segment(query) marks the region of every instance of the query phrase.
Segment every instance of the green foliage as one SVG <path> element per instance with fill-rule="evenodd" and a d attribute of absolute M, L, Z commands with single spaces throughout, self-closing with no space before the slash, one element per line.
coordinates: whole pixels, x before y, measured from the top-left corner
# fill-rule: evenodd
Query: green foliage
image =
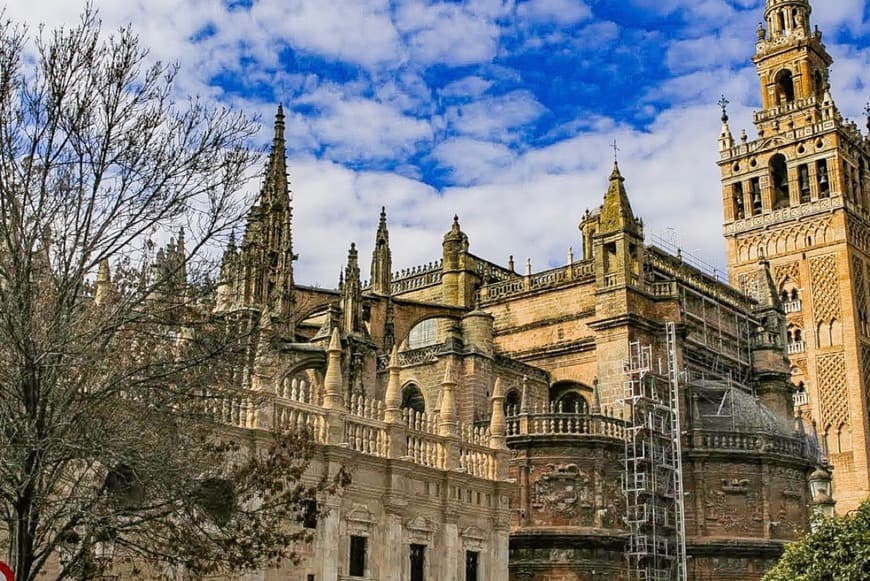
<path fill-rule="evenodd" d="M 864 501 L 858 509 L 841 517 L 817 519 L 815 523 L 815 530 L 799 541 L 789 545 L 779 563 L 764 577 L 764 581 L 859 581 L 870 579 L 870 499 Z"/>

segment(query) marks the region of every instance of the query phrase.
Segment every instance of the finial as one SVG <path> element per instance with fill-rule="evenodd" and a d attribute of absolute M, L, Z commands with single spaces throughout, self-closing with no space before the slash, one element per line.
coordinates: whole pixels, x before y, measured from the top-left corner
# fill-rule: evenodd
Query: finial
<path fill-rule="evenodd" d="M 611 145 L 612 150 L 613 148 L 614 154 L 614 164 L 618 166 L 618 152 L 622 150 L 618 147 L 618 145 L 617 141 L 615 138 Z"/>
<path fill-rule="evenodd" d="M 460 223 L 459 222 L 458 214 L 454 214 L 453 222 L 456 224 Z"/>
<path fill-rule="evenodd" d="M 726 98 L 724 93 L 718 103 L 722 111 L 722 115 L 721 119 L 723 123 L 727 123 L 729 119 L 727 112 L 727 108 L 730 103 L 730 101 Z"/>
<path fill-rule="evenodd" d="M 385 219 L 386 217 L 386 213 L 385 206 L 382 206 L 380 215 L 382 219 Z"/>
<path fill-rule="evenodd" d="M 868 132 L 870 132 L 870 102 L 868 102 L 865 106 L 864 110 L 865 116 L 867 120 L 867 124 Z"/>

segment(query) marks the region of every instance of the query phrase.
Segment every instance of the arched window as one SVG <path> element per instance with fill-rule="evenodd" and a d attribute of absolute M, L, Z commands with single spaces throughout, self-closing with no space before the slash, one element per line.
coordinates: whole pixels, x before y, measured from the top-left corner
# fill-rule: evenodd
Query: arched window
<path fill-rule="evenodd" d="M 521 401 L 520 393 L 516 390 L 512 390 L 507 393 L 505 398 L 504 407 L 506 415 L 515 415 L 519 413 L 519 409 Z"/>
<path fill-rule="evenodd" d="M 788 171 L 785 157 L 781 154 L 776 154 L 771 158 L 770 165 L 770 178 L 773 184 L 774 196 L 774 209 L 787 208 L 790 204 Z"/>
<path fill-rule="evenodd" d="M 788 69 L 784 69 L 777 74 L 775 78 L 777 104 L 792 103 L 795 99 L 795 92 L 792 72 Z"/>
<path fill-rule="evenodd" d="M 437 344 L 437 319 L 429 319 L 421 322 L 412 328 L 407 338 L 408 349 L 417 349 Z"/>
<path fill-rule="evenodd" d="M 403 388 L 402 393 L 402 400 L 401 409 L 412 409 L 419 413 L 425 413 L 425 400 L 422 393 L 416 384 L 410 383 Z"/>
<path fill-rule="evenodd" d="M 574 391 L 569 391 L 560 397 L 557 401 L 557 409 L 564 413 L 577 413 L 584 414 L 588 413 L 588 404 L 586 399 L 578 393 Z"/>
<path fill-rule="evenodd" d="M 817 69 L 814 74 L 814 89 L 817 97 L 820 101 L 823 98 L 825 90 L 825 84 L 823 74 Z"/>

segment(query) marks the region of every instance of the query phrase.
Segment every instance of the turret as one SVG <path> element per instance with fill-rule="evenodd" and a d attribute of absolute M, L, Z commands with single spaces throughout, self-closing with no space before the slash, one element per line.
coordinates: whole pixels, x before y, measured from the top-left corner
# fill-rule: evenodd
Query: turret
<path fill-rule="evenodd" d="M 231 309 L 235 300 L 236 285 L 238 278 L 238 254 L 236 246 L 235 233 L 233 230 L 230 236 L 227 247 L 222 258 L 220 272 L 217 284 L 215 312 L 224 312 Z"/>
<path fill-rule="evenodd" d="M 348 253 L 347 263 L 344 274 L 344 281 L 342 287 L 343 331 L 347 334 L 362 332 L 362 299 L 360 275 L 358 260 L 358 252 L 355 243 L 351 243 Z"/>
<path fill-rule="evenodd" d="M 602 288 L 613 288 L 635 283 L 640 276 L 641 272 L 643 245 L 643 226 L 641 221 L 634 216 L 624 184 L 625 180 L 621 174 L 618 163 L 614 161 L 614 167 L 609 179 L 609 186 L 598 215 L 595 235 L 593 239 L 597 287 Z"/>
<path fill-rule="evenodd" d="M 468 275 L 465 271 L 467 267 L 469 243 L 467 235 L 461 230 L 458 215 L 455 215 L 451 229 L 444 237 L 443 242 L 442 287 L 442 299 L 445 304 L 466 306 L 471 298 L 468 294 Z"/>
<path fill-rule="evenodd" d="M 391 294 L 391 280 L 392 272 L 391 253 L 389 245 L 389 236 L 387 225 L 385 208 L 382 207 L 380 217 L 379 225 L 376 237 L 371 266 L 371 290 L 376 294 L 387 296 Z"/>
<path fill-rule="evenodd" d="M 792 387 L 789 378 L 790 367 L 784 351 L 786 319 L 782 304 L 770 271 L 770 263 L 765 259 L 761 259 L 757 273 L 757 304 L 754 310 L 761 324 L 757 331 L 753 349 L 753 363 L 757 373 L 756 393 L 765 405 L 785 422 L 791 421 L 793 417 Z"/>
<path fill-rule="evenodd" d="M 109 263 L 107 259 L 103 259 L 100 263 L 95 282 L 95 286 L 94 303 L 100 307 L 110 302 L 113 292 Z"/>

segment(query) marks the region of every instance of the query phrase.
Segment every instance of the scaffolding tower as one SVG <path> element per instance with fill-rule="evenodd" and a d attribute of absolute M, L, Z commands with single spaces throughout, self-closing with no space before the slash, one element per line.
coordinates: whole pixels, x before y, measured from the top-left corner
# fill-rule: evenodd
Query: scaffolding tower
<path fill-rule="evenodd" d="M 625 444 L 623 489 L 626 501 L 626 521 L 630 535 L 627 555 L 628 581 L 683 581 L 687 580 L 685 532 L 679 393 L 675 325 L 667 323 L 667 375 L 652 372 L 652 347 L 638 342 L 629 343 L 629 358 L 622 364 L 625 377 L 623 402 L 627 409 L 628 431 Z"/>

